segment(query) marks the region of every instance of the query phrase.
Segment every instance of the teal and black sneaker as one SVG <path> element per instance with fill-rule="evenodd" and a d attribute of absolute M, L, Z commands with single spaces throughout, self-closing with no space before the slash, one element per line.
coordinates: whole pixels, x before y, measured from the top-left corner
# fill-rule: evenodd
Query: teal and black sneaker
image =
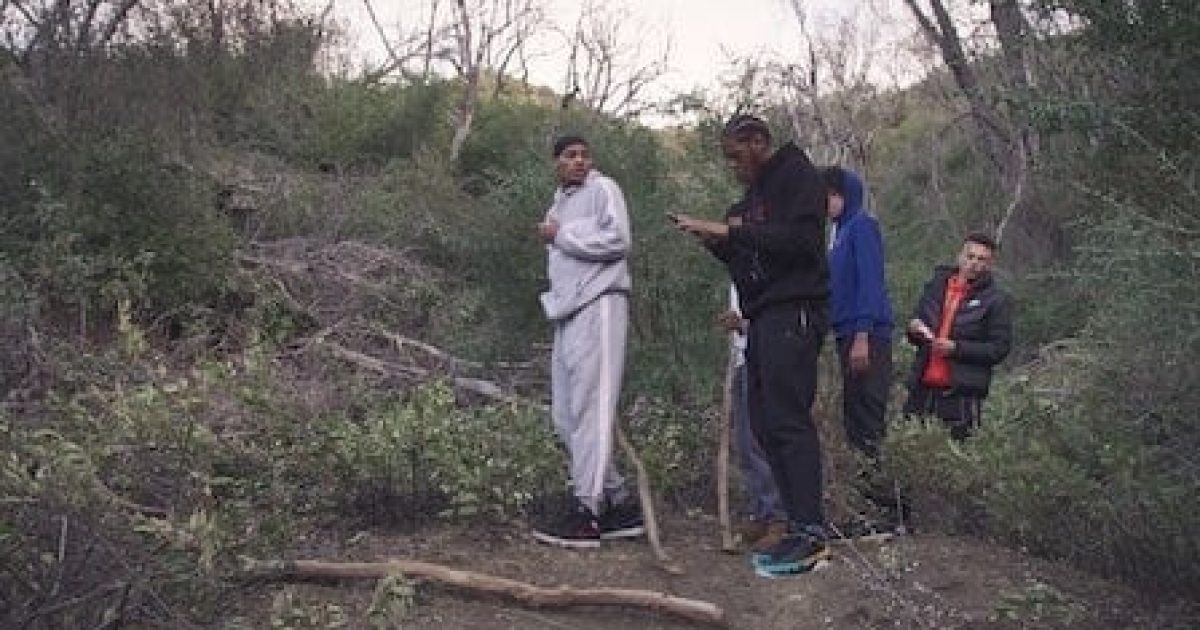
<path fill-rule="evenodd" d="M 830 556 L 823 528 L 814 526 L 798 527 L 793 526 L 780 543 L 764 552 L 752 554 L 752 563 L 757 574 L 764 577 L 774 577 L 801 574 L 811 571 Z"/>

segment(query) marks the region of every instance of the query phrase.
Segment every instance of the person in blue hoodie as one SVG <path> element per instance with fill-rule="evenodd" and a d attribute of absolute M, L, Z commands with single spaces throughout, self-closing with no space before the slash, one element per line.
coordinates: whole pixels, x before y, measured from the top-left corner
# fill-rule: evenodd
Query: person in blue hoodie
<path fill-rule="evenodd" d="M 828 196 L 827 212 L 834 226 L 829 252 L 831 295 L 831 325 L 835 338 L 843 379 L 843 420 L 849 444 L 870 459 L 876 459 L 886 431 L 885 418 L 892 373 L 892 339 L 894 320 L 885 280 L 883 240 L 878 222 L 864 207 L 864 183 L 854 172 L 832 165 L 823 170 Z"/>

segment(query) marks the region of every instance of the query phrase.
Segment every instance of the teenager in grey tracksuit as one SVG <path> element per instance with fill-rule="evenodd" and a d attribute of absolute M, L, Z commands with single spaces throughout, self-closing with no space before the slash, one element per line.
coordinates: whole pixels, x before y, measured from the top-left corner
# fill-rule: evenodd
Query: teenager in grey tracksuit
<path fill-rule="evenodd" d="M 627 259 L 631 246 L 630 222 L 623 195 L 615 182 L 594 169 L 589 148 L 584 139 L 570 135 L 557 141 L 554 150 L 559 186 L 539 231 L 548 253 L 549 290 L 541 295 L 541 304 L 554 329 L 551 375 L 553 425 L 570 454 L 570 473 L 577 502 L 561 521 L 536 528 L 533 535 L 541 541 L 572 547 L 597 547 L 600 539 L 641 535 L 641 512 L 629 504 L 629 494 L 613 463 L 614 435 L 624 362 L 629 313 L 628 299 L 631 283 Z"/>

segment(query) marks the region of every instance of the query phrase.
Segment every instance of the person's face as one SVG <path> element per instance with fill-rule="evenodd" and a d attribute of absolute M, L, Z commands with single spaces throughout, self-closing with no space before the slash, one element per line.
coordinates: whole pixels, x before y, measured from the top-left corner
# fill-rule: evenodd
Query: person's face
<path fill-rule="evenodd" d="M 959 254 L 958 259 L 959 274 L 966 280 L 973 281 L 988 274 L 991 268 L 993 260 L 993 252 L 987 246 L 972 242 L 965 242 Z"/>
<path fill-rule="evenodd" d="M 567 146 L 555 159 L 557 180 L 563 185 L 581 184 L 593 167 L 593 162 L 588 145 L 577 143 Z"/>
<path fill-rule="evenodd" d="M 743 184 L 748 185 L 754 182 L 765 160 L 763 155 L 764 145 L 761 139 L 756 136 L 746 139 L 740 140 L 733 136 L 725 136 L 721 142 L 723 154 L 730 169 L 738 181 Z"/>
<path fill-rule="evenodd" d="M 830 219 L 836 220 L 841 216 L 844 210 L 845 200 L 843 196 L 837 192 L 829 191 L 827 198 L 827 212 Z"/>

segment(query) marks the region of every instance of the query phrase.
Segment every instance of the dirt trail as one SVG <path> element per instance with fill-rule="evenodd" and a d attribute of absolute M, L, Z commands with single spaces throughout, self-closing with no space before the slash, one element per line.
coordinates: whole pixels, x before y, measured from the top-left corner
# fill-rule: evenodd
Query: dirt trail
<path fill-rule="evenodd" d="M 1186 627 L 1163 612 L 1147 609 L 1131 592 L 1115 584 L 975 540 L 934 535 L 907 536 L 882 545 L 837 548 L 833 561 L 811 575 L 765 580 L 754 575 L 745 555 L 721 554 L 715 523 L 710 517 L 673 517 L 665 522 L 665 543 L 686 574 L 672 577 L 655 566 L 647 543 L 620 541 L 592 551 L 567 551 L 531 542 L 521 526 L 440 528 L 404 535 L 381 532 L 352 534 L 330 533 L 295 551 L 295 558 L 350 560 L 414 559 L 521 580 L 540 585 L 604 586 L 648 589 L 716 603 L 726 610 L 730 628 L 772 630 L 887 628 L 1135 628 Z M 424 583 L 417 588 L 416 604 L 398 627 L 409 629 L 522 630 L 564 628 L 606 630 L 673 630 L 698 626 L 645 611 L 608 608 L 529 610 L 495 599 L 483 598 Z M 342 620 L 334 624 L 313 611 L 310 626 L 296 621 L 283 627 L 327 627 L 372 628 L 368 616 L 376 584 L 359 582 L 338 584 L 265 585 L 248 594 L 237 617 L 231 617 L 223 627 L 271 627 L 269 616 L 281 597 L 298 610 L 337 610 Z"/>

